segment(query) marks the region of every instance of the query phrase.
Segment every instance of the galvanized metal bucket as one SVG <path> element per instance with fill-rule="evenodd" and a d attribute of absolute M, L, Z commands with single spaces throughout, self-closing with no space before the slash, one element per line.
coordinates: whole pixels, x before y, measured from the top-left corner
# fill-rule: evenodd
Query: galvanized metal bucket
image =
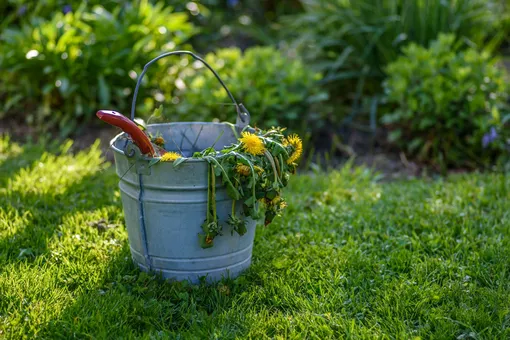
<path fill-rule="evenodd" d="M 250 266 L 255 232 L 255 221 L 247 219 L 248 231 L 242 236 L 225 229 L 222 235 L 215 238 L 213 247 L 204 249 L 199 245 L 198 234 L 202 231 L 201 226 L 206 218 L 209 164 L 203 159 L 190 159 L 176 167 L 170 162 L 160 162 L 151 166 L 151 159 L 142 155 L 137 147 L 123 133 L 116 136 L 111 142 L 111 146 L 114 151 L 116 171 L 121 180 L 119 184 L 132 257 L 134 262 L 143 270 L 160 272 L 166 278 L 178 280 L 189 280 L 195 284 L 203 276 L 209 281 L 216 281 L 224 277 L 234 278 Z M 236 101 L 221 79 L 211 67 L 199 57 L 188 51 L 177 51 L 161 55 L 148 63 L 139 78 L 135 89 L 131 113 L 131 119 L 133 120 L 139 86 L 149 66 L 158 60 L 169 55 L 187 54 L 204 63 L 206 67 L 212 71 L 235 105 L 238 115 L 236 124 L 192 122 L 148 125 L 147 130 L 153 134 L 159 134 L 166 140 L 166 150 L 179 152 L 188 157 L 213 145 L 218 150 L 237 141 L 237 135 L 249 122 L 250 117 L 248 111 Z M 232 202 L 222 184 L 219 180 L 216 187 L 216 204 L 219 221 L 223 226 L 231 212 Z M 243 216 L 240 208 L 236 216 Z M 235 206 L 242 207 L 242 203 Z"/>

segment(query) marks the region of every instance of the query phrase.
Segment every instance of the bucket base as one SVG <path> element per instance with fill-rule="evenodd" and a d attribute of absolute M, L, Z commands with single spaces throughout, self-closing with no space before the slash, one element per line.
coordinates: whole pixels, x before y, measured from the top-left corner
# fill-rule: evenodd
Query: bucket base
<path fill-rule="evenodd" d="M 153 271 L 161 274 L 164 278 L 179 281 L 188 281 L 194 284 L 198 284 L 203 276 L 207 282 L 211 283 L 219 281 L 225 278 L 230 278 L 232 279 L 237 277 L 251 265 L 251 253 L 248 258 L 236 264 L 224 268 L 212 269 L 201 271 L 182 271 L 154 268 Z M 133 261 L 143 272 L 149 272 L 149 268 L 133 259 Z"/>

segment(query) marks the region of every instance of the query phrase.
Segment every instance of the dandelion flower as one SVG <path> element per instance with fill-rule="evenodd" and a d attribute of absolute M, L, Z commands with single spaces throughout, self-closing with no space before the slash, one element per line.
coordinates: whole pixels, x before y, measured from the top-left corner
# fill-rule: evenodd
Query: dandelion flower
<path fill-rule="evenodd" d="M 277 206 L 281 201 L 281 197 L 279 196 L 277 196 L 273 199 L 272 199 L 270 204 L 274 206 Z"/>
<path fill-rule="evenodd" d="M 254 168 L 257 173 L 260 174 L 265 171 L 264 170 L 262 167 L 255 165 L 254 164 Z"/>
<path fill-rule="evenodd" d="M 154 139 L 154 144 L 159 145 L 157 146 L 163 147 L 165 143 L 165 141 L 163 137 L 159 136 Z"/>
<path fill-rule="evenodd" d="M 236 172 L 244 176 L 249 176 L 251 171 L 250 167 L 244 164 L 240 163 L 238 163 L 235 169 L 236 169 Z"/>
<path fill-rule="evenodd" d="M 293 152 L 288 159 L 287 162 L 289 165 L 295 162 L 301 157 L 303 150 L 302 141 L 299 137 L 298 135 L 294 134 L 289 136 L 288 137 L 288 144 L 293 147 L 294 151 Z"/>
<path fill-rule="evenodd" d="M 176 152 L 168 152 L 162 155 L 160 160 L 164 162 L 171 162 L 176 160 L 181 157 L 183 156 Z"/>
<path fill-rule="evenodd" d="M 251 154 L 254 155 L 261 155 L 264 153 L 265 149 L 263 142 L 257 135 L 247 132 L 243 132 L 241 137 L 240 140 L 242 142 L 243 148 L 246 152 Z"/>

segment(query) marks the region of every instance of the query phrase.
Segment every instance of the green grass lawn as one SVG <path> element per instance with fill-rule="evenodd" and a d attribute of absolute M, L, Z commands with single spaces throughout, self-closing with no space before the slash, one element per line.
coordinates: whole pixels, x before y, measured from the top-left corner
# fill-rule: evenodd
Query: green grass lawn
<path fill-rule="evenodd" d="M 328 174 L 296 176 L 287 192 L 289 208 L 267 228 L 257 229 L 252 267 L 240 278 L 211 285 L 192 286 L 185 283 L 171 283 L 138 271 L 131 262 L 116 176 L 111 166 L 103 163 L 98 146 L 72 155 L 69 151 L 70 143 L 51 148 L 55 153 L 46 153 L 41 145 L 17 145 L 3 138 L 0 145 L 0 338 L 14 339 L 39 337 L 51 339 L 88 338 L 206 339 L 213 338 L 297 338 L 320 339 L 334 338 L 433 339 L 506 339 L 510 337 L 510 180 L 501 174 L 475 174 L 453 176 L 445 180 L 417 180 L 382 183 L 368 170 L 347 168 Z"/>

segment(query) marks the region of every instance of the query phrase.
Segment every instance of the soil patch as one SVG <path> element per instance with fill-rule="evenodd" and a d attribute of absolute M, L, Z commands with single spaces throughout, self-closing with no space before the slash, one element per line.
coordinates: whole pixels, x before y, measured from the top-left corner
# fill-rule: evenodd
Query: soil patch
<path fill-rule="evenodd" d="M 341 166 L 351 159 L 356 166 L 364 166 L 383 175 L 383 180 L 405 179 L 423 176 L 423 167 L 406 159 L 403 153 L 396 152 L 377 142 L 385 139 L 380 136 L 368 136 L 364 133 L 350 131 L 348 136 L 344 135 L 337 138 L 328 136 L 317 143 L 318 148 L 307 162 L 305 158 L 305 163 L 313 168 L 336 168 Z M 114 161 L 113 152 L 109 146 L 111 139 L 122 130 L 106 125 L 83 127 L 80 132 L 69 137 L 74 141 L 73 151 L 83 150 L 91 146 L 96 140 L 100 139 L 100 146 L 105 158 L 110 162 Z M 16 142 L 23 143 L 30 141 L 35 142 L 41 139 L 51 140 L 59 138 L 58 132 L 49 133 L 42 136 L 38 135 L 35 129 L 29 126 L 11 120 L 9 121 L 0 121 L 0 135 L 7 134 Z"/>

